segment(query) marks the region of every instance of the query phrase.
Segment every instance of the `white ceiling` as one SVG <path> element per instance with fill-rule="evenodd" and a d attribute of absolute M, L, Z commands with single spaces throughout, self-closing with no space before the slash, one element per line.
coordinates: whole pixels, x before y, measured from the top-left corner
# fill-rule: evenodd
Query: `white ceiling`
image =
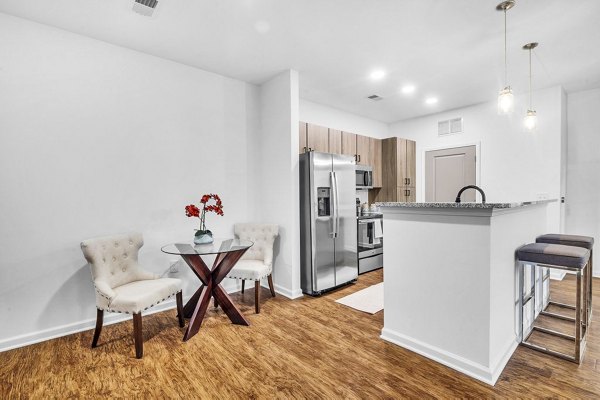
<path fill-rule="evenodd" d="M 290 68 L 299 70 L 302 98 L 386 122 L 391 122 L 495 99 L 503 83 L 503 15 L 494 8 L 500 0 L 165 0 L 160 0 L 155 16 L 149 19 L 131 11 L 133 0 L 0 0 L 0 11 L 65 29 L 74 32 L 253 83 L 260 84 L 282 70 Z M 600 86 L 600 0 L 517 0 L 517 6 L 508 12 L 509 82 L 517 93 L 527 91 L 527 52 L 520 47 L 531 40 L 541 42 L 534 55 L 534 87 L 541 88 L 561 84 L 569 91 Z M 404 82 L 417 85 L 417 92 L 409 97 L 399 94 L 399 88 Z M 382 81 L 372 82 L 368 74 L 375 68 L 383 68 L 388 74 Z M 440 102 L 434 106 L 425 106 L 423 99 L 431 95 L 438 97 Z M 365 98 L 373 93 L 382 96 L 385 100 L 374 102 Z"/>

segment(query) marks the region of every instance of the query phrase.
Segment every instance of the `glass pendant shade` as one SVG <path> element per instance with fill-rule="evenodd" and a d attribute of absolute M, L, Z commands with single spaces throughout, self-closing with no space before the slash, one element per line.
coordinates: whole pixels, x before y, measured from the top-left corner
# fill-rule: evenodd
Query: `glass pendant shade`
<path fill-rule="evenodd" d="M 512 113 L 514 109 L 514 96 L 511 88 L 508 86 L 500 91 L 498 99 L 498 115 L 504 115 Z"/>
<path fill-rule="evenodd" d="M 526 115 L 524 119 L 524 123 L 525 127 L 528 131 L 535 131 L 537 128 L 537 118 L 536 111 L 534 110 L 528 110 Z"/>

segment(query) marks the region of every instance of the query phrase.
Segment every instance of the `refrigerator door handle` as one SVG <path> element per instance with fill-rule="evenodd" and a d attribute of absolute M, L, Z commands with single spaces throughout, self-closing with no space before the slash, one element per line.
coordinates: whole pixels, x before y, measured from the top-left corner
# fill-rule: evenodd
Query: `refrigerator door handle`
<path fill-rule="evenodd" d="M 332 220 L 332 230 L 331 234 L 333 238 L 336 238 L 338 234 L 339 225 L 338 204 L 339 206 L 338 197 L 338 187 L 337 176 L 335 172 L 330 172 L 330 176 L 332 192 L 332 201 L 333 205 Z"/>

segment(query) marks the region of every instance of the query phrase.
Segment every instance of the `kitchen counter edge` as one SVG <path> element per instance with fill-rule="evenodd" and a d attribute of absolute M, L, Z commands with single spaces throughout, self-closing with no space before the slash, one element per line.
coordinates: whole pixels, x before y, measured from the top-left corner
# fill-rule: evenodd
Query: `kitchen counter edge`
<path fill-rule="evenodd" d="M 504 203 L 484 203 L 466 202 L 462 203 L 448 202 L 422 202 L 418 203 L 414 202 L 413 203 L 399 202 L 379 202 L 375 203 L 376 206 L 381 207 L 412 208 L 448 208 L 471 209 L 503 209 L 516 208 L 531 205 L 551 203 L 557 201 L 557 199 L 549 199 L 545 200 L 541 200 L 520 202 Z"/>

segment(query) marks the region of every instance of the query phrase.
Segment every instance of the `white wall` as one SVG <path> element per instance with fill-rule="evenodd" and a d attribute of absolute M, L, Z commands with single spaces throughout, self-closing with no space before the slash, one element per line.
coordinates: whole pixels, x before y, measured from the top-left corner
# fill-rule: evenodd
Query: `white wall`
<path fill-rule="evenodd" d="M 417 201 L 424 201 L 424 155 L 424 151 L 473 144 L 479 145 L 479 184 L 485 192 L 488 202 L 510 202 L 536 200 L 541 195 L 546 195 L 550 198 L 559 199 L 561 194 L 561 160 L 561 139 L 564 132 L 562 125 L 563 92 L 561 86 L 534 92 L 534 105 L 538 114 L 539 126 L 536 133 L 524 132 L 522 121 L 527 107 L 526 96 L 516 96 L 515 113 L 510 117 L 497 115 L 497 106 L 495 101 L 396 123 L 390 126 L 391 135 L 415 140 L 417 144 Z M 437 137 L 437 121 L 463 116 L 465 133 L 443 137 Z M 556 202 L 548 206 L 549 223 L 548 230 L 560 231 L 560 204 Z"/>
<path fill-rule="evenodd" d="M 0 349 L 39 338 L 90 327 L 95 316 L 94 294 L 89 270 L 79 248 L 80 241 L 87 238 L 131 230 L 144 232 L 145 244 L 140 255 L 141 263 L 149 270 L 162 274 L 175 257 L 163 254 L 159 247 L 173 241 L 191 240 L 198 221 L 184 217 L 184 206 L 197 201 L 203 193 L 220 193 L 225 207 L 225 217 L 208 215 L 207 225 L 219 236 L 231 236 L 233 223 L 255 219 L 254 170 L 258 156 L 248 144 L 256 139 L 260 122 L 259 89 L 252 85 L 0 13 L 0 62 L 0 305 Z M 178 276 L 185 280 L 184 295 L 189 296 L 199 283 L 186 266 L 181 266 Z"/>
<path fill-rule="evenodd" d="M 566 207 L 566 232 L 576 234 L 592 236 L 596 239 L 596 243 L 600 243 L 600 119 L 598 114 L 600 110 L 600 89 L 569 93 L 567 102 L 568 124 L 568 155 L 567 178 Z M 595 270 L 597 276 L 600 275 L 600 263 L 596 262 Z"/>
<path fill-rule="evenodd" d="M 260 178 L 259 189 L 260 197 L 257 201 L 257 212 L 262 220 L 278 223 L 280 227 L 280 235 L 275 247 L 275 259 L 273 276 L 276 289 L 287 296 L 293 298 L 301 296 L 299 256 L 299 205 L 298 182 L 299 177 L 298 164 L 298 98 L 298 73 L 292 70 L 283 72 L 262 85 L 260 89 L 261 128 L 258 142 L 262 156 L 258 156 L 259 168 L 258 174 Z"/>
<path fill-rule="evenodd" d="M 390 136 L 389 131 L 389 125 L 383 122 L 367 118 L 306 100 L 300 98 L 300 121 L 311 123 L 318 125 L 340 130 L 377 138 L 386 138 Z"/>

